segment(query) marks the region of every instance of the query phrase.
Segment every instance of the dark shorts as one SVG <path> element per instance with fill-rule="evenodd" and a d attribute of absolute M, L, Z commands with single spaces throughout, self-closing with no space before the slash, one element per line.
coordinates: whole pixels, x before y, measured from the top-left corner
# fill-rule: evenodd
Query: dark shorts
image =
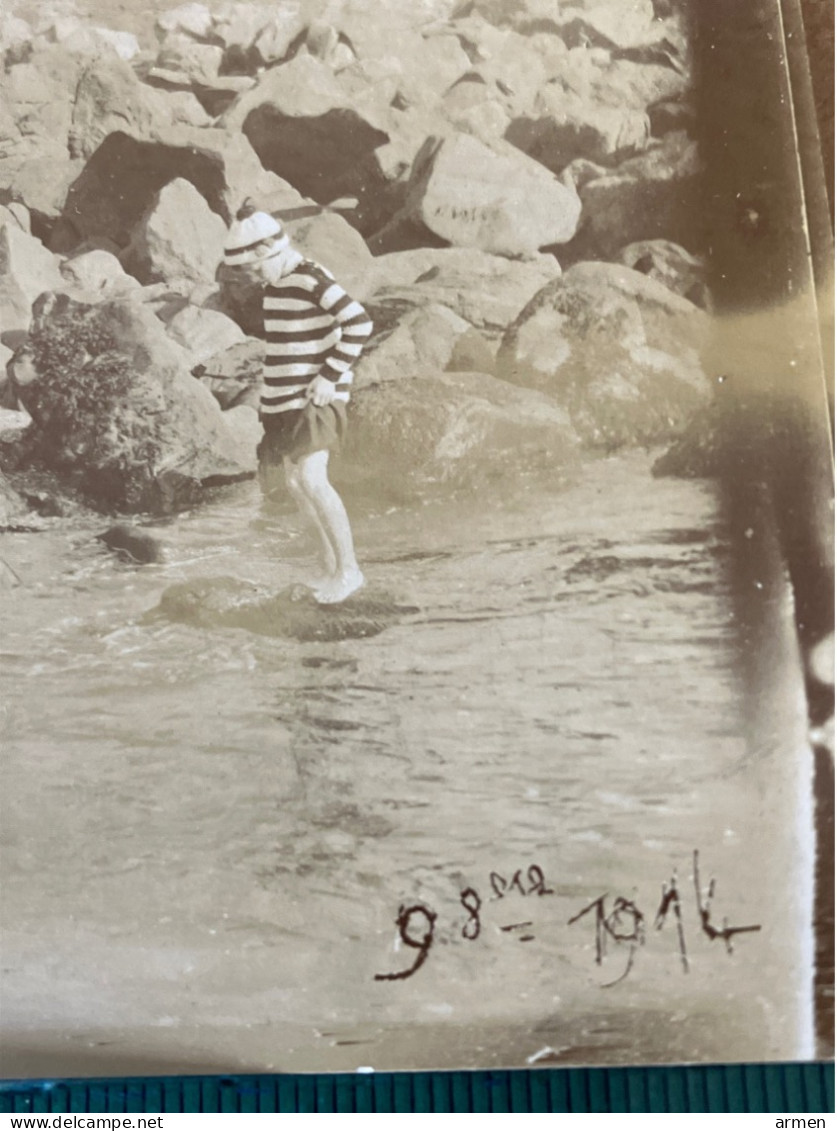
<path fill-rule="evenodd" d="M 269 415 L 262 415 L 261 419 L 265 431 L 257 452 L 260 466 L 280 466 L 286 457 L 294 462 L 306 455 L 322 450 L 335 450 L 339 448 L 345 435 L 347 424 L 346 405 L 342 402 L 334 402 L 321 408 L 309 403 L 304 409 Z"/>

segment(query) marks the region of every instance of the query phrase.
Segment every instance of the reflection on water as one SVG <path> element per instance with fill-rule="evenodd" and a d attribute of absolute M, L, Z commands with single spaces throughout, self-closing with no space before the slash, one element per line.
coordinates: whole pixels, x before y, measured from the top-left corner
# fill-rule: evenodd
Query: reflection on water
<path fill-rule="evenodd" d="M 402 612 L 375 638 L 312 641 L 146 615 L 173 584 L 220 576 L 277 591 L 305 572 L 310 543 L 288 515 L 264 513 L 256 486 L 249 484 L 160 530 L 167 561 L 139 568 L 116 561 L 84 525 L 6 538 L 3 555 L 25 582 L 4 609 L 4 1011 L 13 1042 L 12 1071 L 54 1074 L 103 1043 L 102 1063 L 165 1064 L 167 1055 L 215 1069 L 392 1067 L 683 1059 L 760 1059 L 798 1054 L 798 986 L 786 974 L 798 956 L 786 898 L 796 770 L 784 781 L 769 750 L 754 760 L 739 702 L 724 534 L 709 485 L 650 479 L 646 456 L 591 463 L 580 485 L 556 496 L 520 487 L 513 496 L 356 515 L 358 548 L 372 591 L 386 593 Z M 728 953 L 701 932 L 691 868 L 695 848 L 717 881 L 715 918 L 763 926 Z M 595 918 L 567 921 L 601 896 L 628 901 L 644 915 L 642 940 L 609 937 L 599 966 Z M 663 884 L 679 885 L 690 972 L 685 975 L 673 917 L 653 928 Z M 424 965 L 407 980 L 374 980 L 414 964 L 420 915 L 436 915 Z M 403 938 L 395 928 L 400 905 L 425 908 Z"/>

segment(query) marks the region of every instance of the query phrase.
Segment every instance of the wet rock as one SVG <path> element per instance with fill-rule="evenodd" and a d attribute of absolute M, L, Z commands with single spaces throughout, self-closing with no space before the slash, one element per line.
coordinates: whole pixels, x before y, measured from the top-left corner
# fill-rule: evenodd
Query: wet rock
<path fill-rule="evenodd" d="M 619 262 L 660 282 L 676 293 L 703 308 L 708 306 L 708 289 L 706 279 L 706 268 L 704 262 L 673 242 L 664 240 L 649 240 L 630 244 L 620 251 L 617 258 Z"/>
<path fill-rule="evenodd" d="M 468 323 L 446 307 L 431 303 L 408 312 L 389 333 L 378 334 L 367 346 L 355 373 L 358 387 L 373 383 L 409 378 L 421 373 L 435 373 L 448 367 L 458 341 L 470 327 Z"/>
<path fill-rule="evenodd" d="M 238 458 L 242 465 L 255 475 L 258 469 L 258 459 L 257 450 L 264 433 L 259 417 L 258 408 L 250 404 L 240 403 L 224 411 L 223 416 L 225 425 L 234 438 Z"/>
<path fill-rule="evenodd" d="M 700 365 L 699 353 L 706 330 L 706 317 L 699 309 L 654 280 L 619 264 L 580 263 L 566 271 L 563 277 L 537 294 L 505 334 L 497 359 L 497 373 L 506 380 L 546 392 L 568 411 L 578 433 L 589 446 L 608 448 L 665 441 L 675 435 L 709 395 L 709 385 Z"/>
<path fill-rule="evenodd" d="M 205 486 L 239 479 L 251 473 L 239 457 L 237 439 L 227 427 L 215 399 L 189 372 L 182 350 L 169 339 L 163 325 L 143 303 L 126 299 L 89 303 L 64 295 L 46 294 L 36 303 L 28 344 L 16 355 L 17 371 L 27 371 L 17 391 L 33 420 L 33 455 L 97 505 L 130 512 L 147 511 L 167 512 L 196 502 Z"/>
<path fill-rule="evenodd" d="M 538 255 L 524 261 L 510 259 L 475 249 L 453 248 L 434 249 L 422 248 L 376 257 L 364 272 L 361 297 L 368 299 L 377 325 L 384 320 L 382 307 L 404 309 L 427 303 L 436 303 L 448 307 L 474 326 L 491 331 L 503 330 L 510 324 L 536 292 L 561 275 L 561 267 L 552 255 Z"/>
<path fill-rule="evenodd" d="M 4 473 L 0 470 L 0 532 L 18 530 L 26 527 L 26 518 L 29 510 L 23 498 L 12 485 Z M 7 583 L 10 579 L 5 577 Z M 7 584 L 4 587 L 11 587 Z"/>
<path fill-rule="evenodd" d="M 641 155 L 624 162 L 605 176 L 590 181 L 579 190 L 583 206 L 583 225 L 571 252 L 572 256 L 614 258 L 625 244 L 646 240 L 665 239 L 691 248 L 701 241 L 698 219 L 700 215 L 700 164 L 696 145 L 683 133 L 672 133 Z"/>
<path fill-rule="evenodd" d="M 216 129 L 198 129 L 175 127 L 158 134 L 156 141 L 142 141 L 119 131 L 110 134 L 87 162 L 68 193 L 64 219 L 76 230 L 79 241 L 87 237 L 110 239 L 123 248 L 129 243 L 134 229 L 151 206 L 157 193 L 174 179 L 190 181 L 215 213 L 227 222 L 245 197 L 281 199 L 290 207 L 301 204 L 300 195 L 273 174 L 264 170 L 245 137 Z"/>
<path fill-rule="evenodd" d="M 228 228 L 223 219 L 211 209 L 205 198 L 189 180 L 177 178 L 166 185 L 158 192 L 134 231 L 131 242 L 121 257 L 126 269 L 144 284 L 175 278 L 188 278 L 197 281 L 212 281 L 223 256 L 223 246 Z"/>
<path fill-rule="evenodd" d="M 400 604 L 392 594 L 368 586 L 338 605 L 318 605 L 310 589 L 302 585 L 294 585 L 274 595 L 250 583 L 229 577 L 215 577 L 177 584 L 168 588 L 162 595 L 159 605 L 149 616 L 153 619 L 165 619 L 202 628 L 238 628 L 261 635 L 292 638 L 305 642 L 334 641 L 375 636 L 419 610 Z"/>
<path fill-rule="evenodd" d="M 242 129 L 264 166 L 285 179 L 303 194 L 325 204 L 346 192 L 346 179 L 363 159 L 388 140 L 388 134 L 381 128 L 376 114 L 345 94 L 327 66 L 307 55 L 299 55 L 289 63 L 266 72 L 253 90 L 242 96 L 224 116 L 221 123 L 228 130 Z"/>
<path fill-rule="evenodd" d="M 510 476 L 544 475 L 555 485 L 577 464 L 578 442 L 566 412 L 547 396 L 530 390 L 523 390 L 484 374 L 445 373 L 361 387 L 353 399 L 352 426 L 335 472 L 346 486 L 374 492 L 377 501 L 390 497 L 396 501 L 420 497 L 435 491 L 487 489 Z"/>
<path fill-rule="evenodd" d="M 191 371 L 211 392 L 223 409 L 230 409 L 242 403 L 258 410 L 265 348 L 263 341 L 250 338 L 224 350 L 194 367 Z"/>
<path fill-rule="evenodd" d="M 219 311 L 201 308 L 193 305 L 187 305 L 166 321 L 166 328 L 171 338 L 185 350 L 191 367 L 206 361 L 215 355 L 229 348 L 245 342 L 245 334 L 233 320 Z"/>
<path fill-rule="evenodd" d="M 117 524 L 96 537 L 124 560 L 145 564 L 162 562 L 165 556 L 162 542 L 156 537 L 139 527 Z"/>
<path fill-rule="evenodd" d="M 3 331 L 26 330 L 30 326 L 32 304 L 42 292 L 60 287 L 65 283 L 59 269 L 59 262 L 43 245 L 38 239 L 26 233 L 15 223 L 6 223 L 0 229 L 0 311 Z"/>
<path fill-rule="evenodd" d="M 531 255 L 544 246 L 566 242 L 576 233 L 582 205 L 573 188 L 560 183 L 541 165 L 505 142 L 492 149 L 473 137 L 463 136 L 441 140 L 431 139 L 416 160 L 404 214 L 452 245 L 508 255 Z"/>
<path fill-rule="evenodd" d="M 94 295 L 113 296 L 137 289 L 140 285 L 134 277 L 126 273 L 117 257 L 106 250 L 94 249 L 65 259 L 60 266 L 60 273 L 68 285 Z"/>

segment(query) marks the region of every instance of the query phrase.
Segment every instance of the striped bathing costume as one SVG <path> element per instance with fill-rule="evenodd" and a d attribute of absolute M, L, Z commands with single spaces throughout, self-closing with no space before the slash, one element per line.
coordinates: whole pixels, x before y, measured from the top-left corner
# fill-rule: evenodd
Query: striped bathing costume
<path fill-rule="evenodd" d="M 345 430 L 346 408 L 351 393 L 352 371 L 373 328 L 364 306 L 350 297 L 325 267 L 305 259 L 278 282 L 266 286 L 263 298 L 264 335 L 267 340 L 259 411 L 266 434 L 259 451 L 260 459 L 270 463 L 280 462 L 285 456 L 295 459 L 310 452 L 338 446 Z M 326 407 L 315 407 L 305 394 L 311 381 L 319 374 L 336 384 L 336 399 Z"/>

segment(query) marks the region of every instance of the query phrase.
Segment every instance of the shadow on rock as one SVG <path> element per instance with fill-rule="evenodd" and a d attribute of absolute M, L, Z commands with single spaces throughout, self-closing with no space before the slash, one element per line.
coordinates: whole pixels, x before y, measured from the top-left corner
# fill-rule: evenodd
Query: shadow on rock
<path fill-rule="evenodd" d="M 261 635 L 294 638 L 302 642 L 335 641 L 376 636 L 408 615 L 419 611 L 416 607 L 399 605 L 386 591 L 367 588 L 338 605 L 319 605 L 308 588 L 297 584 L 272 594 L 251 583 L 230 577 L 214 577 L 173 585 L 163 593 L 159 606 L 148 614 L 149 619 L 165 619 L 204 628 L 242 628 Z"/>

